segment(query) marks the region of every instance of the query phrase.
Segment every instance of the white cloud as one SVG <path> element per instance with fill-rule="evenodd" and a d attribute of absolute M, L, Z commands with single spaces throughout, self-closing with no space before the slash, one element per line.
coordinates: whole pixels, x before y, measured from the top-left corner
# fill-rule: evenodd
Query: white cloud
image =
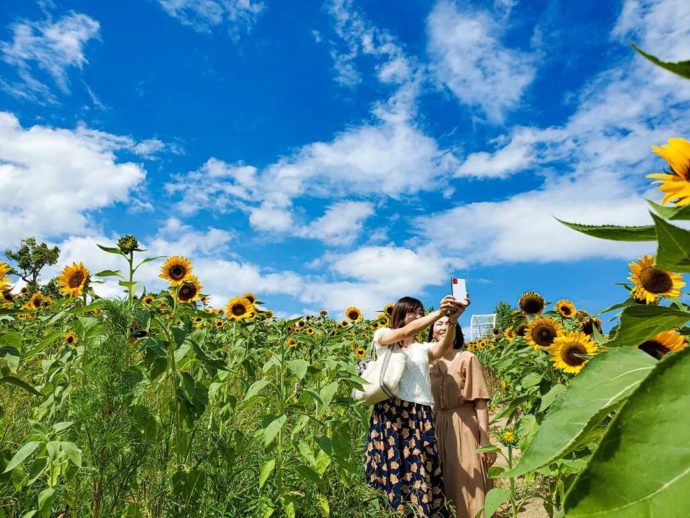
<path fill-rule="evenodd" d="M 43 237 L 94 233 L 89 212 L 108 207 L 116 203 L 129 201 L 133 190 L 145 180 L 145 171 L 137 164 L 130 162 L 119 162 L 115 155 L 117 136 L 98 132 L 99 139 L 78 129 L 74 131 L 37 125 L 29 128 L 22 128 L 18 120 L 12 113 L 0 112 L 0 191 L 5 195 L 0 209 L 0 241 L 5 246 L 13 246 L 19 239 L 28 235 Z"/>
<path fill-rule="evenodd" d="M 13 95 L 41 102 L 54 102 L 55 99 L 48 86 L 34 76 L 37 68 L 48 74 L 63 93 L 69 93 L 69 69 L 82 69 L 87 62 L 84 51 L 88 42 L 99 37 L 100 24 L 89 16 L 78 13 L 71 13 L 54 22 L 50 20 L 40 21 L 24 21 L 12 25 L 13 38 L 11 42 L 0 42 L 0 51 L 4 61 L 16 67 L 22 83 L 10 83 L 0 79 L 0 84 Z"/>
<path fill-rule="evenodd" d="M 341 201 L 330 205 L 323 216 L 312 221 L 308 226 L 299 228 L 299 236 L 318 238 L 331 245 L 345 245 L 352 244 L 359 236 L 362 231 L 364 223 L 374 212 L 374 205 L 368 202 Z"/>
<path fill-rule="evenodd" d="M 361 81 L 361 75 L 356 66 L 356 60 L 362 55 L 371 56 L 382 60 L 377 66 L 377 77 L 382 83 L 401 84 L 414 78 L 415 72 L 415 66 L 405 54 L 402 48 L 395 38 L 388 32 L 377 27 L 373 24 L 354 8 L 352 0 L 331 0 L 328 5 L 328 11 L 334 21 L 334 28 L 337 35 L 345 44 L 346 50 L 339 49 L 336 44 L 332 43 L 331 55 L 334 60 L 335 79 L 339 83 L 346 86 L 353 86 Z"/>
<path fill-rule="evenodd" d="M 504 46 L 500 40 L 504 26 L 490 12 L 462 10 L 451 0 L 439 0 L 427 18 L 428 51 L 432 61 L 431 68 L 439 82 L 447 87 L 463 104 L 480 107 L 491 121 L 501 122 L 506 111 L 515 107 L 519 102 L 525 90 L 535 77 L 535 57 L 527 53 Z"/>
<path fill-rule="evenodd" d="M 265 6 L 262 1 L 248 0 L 157 0 L 168 15 L 199 32 L 209 32 L 215 27 L 226 24 L 230 35 L 236 38 L 243 32 L 249 32 L 256 23 Z"/>
<path fill-rule="evenodd" d="M 445 279 L 447 272 L 447 261 L 435 255 L 402 247 L 364 247 L 347 254 L 331 256 L 327 258 L 329 270 L 344 279 L 354 279 L 329 282 L 316 279 L 306 285 L 300 299 L 308 303 L 317 304 L 326 309 L 340 311 L 351 305 L 357 305 L 371 317 L 387 303 L 395 302 L 399 298 L 407 295 L 421 297 L 426 286 L 440 284 Z"/>
<path fill-rule="evenodd" d="M 472 153 L 458 170 L 458 175 L 504 178 L 518 172 L 534 173 L 545 178 L 540 189 L 517 194 L 503 201 L 470 204 L 417 220 L 419 234 L 433 236 L 432 243 L 438 250 L 462 256 L 473 262 L 485 264 L 506 262 L 574 260 L 595 257 L 629 258 L 643 252 L 654 252 L 650 244 L 616 243 L 587 237 L 560 224 L 551 217 L 585 223 L 630 225 L 651 223 L 643 196 L 658 199 L 658 194 L 644 175 L 662 168 L 662 161 L 651 152 L 651 146 L 663 143 L 668 137 L 683 135 L 689 113 L 690 89 L 689 83 L 655 67 L 630 50 L 630 57 L 614 68 L 601 72 L 576 98 L 577 109 L 563 126 L 547 128 L 515 128 L 510 135 L 499 140 L 497 151 Z M 659 52 L 665 43 L 652 35 L 663 26 L 664 34 L 672 34 L 682 42 L 680 55 L 690 56 L 690 5 L 686 2 L 633 2 L 626 3 L 612 36 L 627 42 L 627 30 L 633 30 L 651 52 Z"/>

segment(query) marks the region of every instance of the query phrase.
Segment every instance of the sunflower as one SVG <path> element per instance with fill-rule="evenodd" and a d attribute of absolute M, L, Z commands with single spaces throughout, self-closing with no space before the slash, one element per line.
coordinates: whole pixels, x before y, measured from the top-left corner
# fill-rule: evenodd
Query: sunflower
<path fill-rule="evenodd" d="M 514 446 L 518 443 L 518 439 L 517 435 L 513 430 L 509 429 L 504 429 L 499 435 L 500 442 L 507 446 Z"/>
<path fill-rule="evenodd" d="M 571 332 L 566 332 L 556 338 L 549 350 L 554 367 L 567 373 L 578 374 L 588 360 L 587 356 L 591 356 L 597 353 L 597 346 L 588 335 L 580 331 L 573 331 Z"/>
<path fill-rule="evenodd" d="M 202 287 L 197 277 L 190 274 L 180 284 L 176 285 L 175 291 L 177 300 L 184 303 L 190 302 L 196 299 L 200 294 Z"/>
<path fill-rule="evenodd" d="M 4 276 L 9 273 L 11 269 L 8 264 L 4 263 L 5 262 L 0 262 L 0 291 L 3 291 L 9 288 L 10 286 L 11 279 Z"/>
<path fill-rule="evenodd" d="M 287 346 L 290 348 L 294 348 L 297 346 L 297 342 L 295 338 L 291 337 L 289 337 L 287 341 Z"/>
<path fill-rule="evenodd" d="M 199 299 L 202 304 L 205 305 L 208 303 L 208 296 L 206 295 L 204 295 L 199 298 Z"/>
<path fill-rule="evenodd" d="M 72 331 L 70 329 L 64 336 L 64 340 L 67 345 L 75 345 L 78 341 L 77 335 Z"/>
<path fill-rule="evenodd" d="M 346 318 L 352 322 L 358 322 L 362 320 L 362 313 L 360 309 L 354 306 L 351 306 L 346 309 L 345 314 Z"/>
<path fill-rule="evenodd" d="M 180 284 L 191 274 L 192 268 L 191 262 L 187 258 L 179 256 L 170 256 L 162 266 L 159 277 L 168 281 L 172 286 L 176 286 Z"/>
<path fill-rule="evenodd" d="M 242 294 L 242 297 L 246 298 L 250 303 L 251 304 L 255 304 L 257 299 L 256 295 L 250 292 L 249 292 Z"/>
<path fill-rule="evenodd" d="M 142 299 L 142 303 L 147 306 L 150 306 L 154 300 L 154 297 L 151 295 L 145 295 Z"/>
<path fill-rule="evenodd" d="M 359 346 L 356 350 L 355 348 L 354 354 L 357 359 L 363 359 L 366 355 L 366 351 L 364 348 L 360 347 Z"/>
<path fill-rule="evenodd" d="M 305 331 L 308 335 L 314 335 L 316 331 L 315 330 L 314 328 L 310 326 L 311 327 L 307 327 Z"/>
<path fill-rule="evenodd" d="M 44 306 L 45 298 L 40 292 L 36 292 L 32 294 L 32 295 L 29 301 L 25 304 L 24 309 L 36 310 L 40 309 Z"/>
<path fill-rule="evenodd" d="M 218 328 L 222 328 L 224 324 L 224 321 L 219 319 L 215 321 L 215 327 Z"/>
<path fill-rule="evenodd" d="M 562 333 L 563 329 L 561 325 L 555 319 L 547 317 L 539 317 L 530 322 L 527 328 L 525 335 L 529 344 L 535 349 L 538 350 L 550 347 L 558 335 Z"/>
<path fill-rule="evenodd" d="M 380 324 L 378 320 L 376 320 L 372 322 L 369 327 L 370 327 L 371 330 L 377 330 L 380 326 Z"/>
<path fill-rule="evenodd" d="M 688 343 L 687 338 L 674 330 L 668 330 L 660 333 L 639 345 L 638 344 L 638 349 L 642 350 L 647 353 L 656 358 L 659 359 L 669 352 L 677 352 L 687 347 Z"/>
<path fill-rule="evenodd" d="M 510 341 L 512 340 L 518 336 L 515 329 L 509 328 L 504 331 L 504 338 Z"/>
<path fill-rule="evenodd" d="M 389 319 L 392 315 L 394 307 L 394 304 L 389 304 L 391 303 L 384 305 L 383 313 L 389 317 Z"/>
<path fill-rule="evenodd" d="M 321 310 L 319 313 L 320 316 L 325 318 L 326 317 L 328 316 L 328 311 L 324 309 L 325 310 Z"/>
<path fill-rule="evenodd" d="M 275 315 L 274 311 L 270 310 L 268 310 L 263 312 L 263 318 L 267 320 L 273 319 Z"/>
<path fill-rule="evenodd" d="M 542 296 L 533 291 L 528 291 L 521 295 L 518 305 L 524 314 L 529 315 L 536 315 L 541 313 L 545 306 L 545 302 Z"/>
<path fill-rule="evenodd" d="M 561 316 L 565 318 L 569 318 L 573 317 L 576 313 L 576 309 L 574 305 L 571 301 L 567 300 L 559 300 L 556 305 L 557 309 Z"/>
<path fill-rule="evenodd" d="M 666 160 L 672 170 L 671 173 L 656 173 L 647 175 L 648 178 L 653 178 L 658 179 L 653 183 L 660 184 L 659 190 L 665 193 L 661 203 L 664 205 L 673 200 L 676 205 L 681 206 L 690 204 L 690 142 L 681 138 L 670 138 L 667 144 L 660 147 L 654 146 L 652 150 Z"/>
<path fill-rule="evenodd" d="M 388 327 L 390 324 L 390 320 L 389 316 L 385 313 L 382 313 L 377 316 L 376 320 L 379 324 L 380 327 Z"/>
<path fill-rule="evenodd" d="M 57 280 L 60 287 L 60 293 L 67 296 L 73 297 L 77 297 L 81 295 L 86 287 L 89 279 L 89 271 L 81 262 L 78 264 L 75 262 L 70 266 L 66 266 Z"/>
<path fill-rule="evenodd" d="M 199 316 L 195 316 L 197 317 L 194 317 L 194 323 L 199 323 L 203 321 L 203 317 Z"/>
<path fill-rule="evenodd" d="M 596 317 L 589 317 L 588 319 L 582 322 L 581 326 L 581 330 L 586 334 L 592 336 L 594 335 L 594 327 L 602 334 L 602 323 L 600 319 Z"/>
<path fill-rule="evenodd" d="M 227 318 L 231 320 L 242 320 L 248 318 L 253 306 L 246 297 L 234 297 L 228 301 L 225 309 Z"/>
<path fill-rule="evenodd" d="M 525 336 L 528 328 L 528 324 L 523 322 L 516 327 L 514 331 L 516 336 L 523 337 Z"/>
<path fill-rule="evenodd" d="M 681 274 L 672 273 L 655 267 L 655 261 L 653 256 L 646 254 L 643 258 L 639 259 L 637 263 L 634 262 L 628 263 L 632 274 L 629 278 L 635 285 L 632 292 L 634 298 L 647 304 L 653 304 L 657 302 L 660 297 L 678 297 L 681 295 L 680 288 L 685 286 Z"/>

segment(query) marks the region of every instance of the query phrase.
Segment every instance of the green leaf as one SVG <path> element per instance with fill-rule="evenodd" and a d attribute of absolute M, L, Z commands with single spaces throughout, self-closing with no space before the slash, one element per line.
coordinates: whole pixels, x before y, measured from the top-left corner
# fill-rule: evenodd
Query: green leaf
<path fill-rule="evenodd" d="M 663 219 L 654 214 L 652 214 L 656 227 L 656 231 L 658 236 L 658 246 L 656 260 L 656 265 L 660 268 L 675 272 L 690 272 L 690 230 L 683 229 L 670 224 Z"/>
<path fill-rule="evenodd" d="M 533 372 L 528 374 L 523 378 L 521 383 L 524 388 L 532 387 L 540 383 L 543 376 L 539 373 Z"/>
<path fill-rule="evenodd" d="M 38 498 L 38 509 L 40 514 L 44 516 L 49 515 L 51 510 L 54 494 L 54 490 L 52 487 L 48 487 L 39 493 Z"/>
<path fill-rule="evenodd" d="M 662 217 L 668 220 L 690 220 L 690 205 L 678 206 L 663 206 L 651 200 L 647 199 L 648 204 Z"/>
<path fill-rule="evenodd" d="M 558 397 L 549 410 L 516 467 L 504 476 L 513 477 L 522 475 L 546 465 L 561 457 L 573 449 L 579 437 L 595 426 L 614 408 L 630 394 L 652 370 L 656 362 L 652 357 L 636 349 L 616 348 L 600 354 L 592 359 L 579 375 L 570 382 L 566 391 Z"/>
<path fill-rule="evenodd" d="M 639 304 L 627 308 L 622 312 L 618 332 L 608 343 L 608 347 L 636 347 L 650 338 L 661 332 L 685 324 L 690 318 L 690 312 L 662 306 Z"/>
<path fill-rule="evenodd" d="M 69 460 L 77 467 L 81 467 L 82 459 L 82 453 L 80 449 L 74 443 L 70 442 L 62 442 L 61 446 L 63 451 L 66 455 Z"/>
<path fill-rule="evenodd" d="M 317 505 L 322 517 L 327 518 L 330 516 L 330 508 L 328 500 L 326 496 L 318 493 L 317 497 Z"/>
<path fill-rule="evenodd" d="M 275 459 L 270 459 L 262 464 L 260 469 L 259 480 L 259 487 L 262 488 L 275 467 L 276 461 Z"/>
<path fill-rule="evenodd" d="M 641 55 L 654 64 L 671 72 L 687 79 L 690 79 L 690 61 L 683 61 L 674 63 L 670 62 L 664 62 L 653 55 L 646 53 L 634 44 L 632 44 L 633 48 Z"/>
<path fill-rule="evenodd" d="M 688 417 L 690 413 L 690 347 L 680 352 L 670 354 L 662 360 L 628 400 L 612 422 L 585 470 L 579 475 L 565 499 L 565 510 L 568 517 L 611 516 L 618 518 L 682 516 L 690 506 L 690 432 Z"/>
<path fill-rule="evenodd" d="M 284 425 L 287 419 L 287 415 L 282 415 L 268 424 L 268 425 L 264 430 L 264 446 L 267 446 L 271 444 Z"/>
<path fill-rule="evenodd" d="M 108 247 L 98 244 L 97 245 L 98 247 L 104 251 L 110 253 L 120 255 L 122 255 L 121 251 L 116 247 Z"/>
<path fill-rule="evenodd" d="M 298 379 L 302 380 L 306 374 L 307 371 L 310 365 L 306 360 L 301 359 L 286 361 L 291 371 L 296 375 Z"/>
<path fill-rule="evenodd" d="M 510 489 L 506 488 L 493 488 L 486 494 L 484 511 L 486 518 L 491 518 L 502 504 L 507 500 L 510 495 Z"/>
<path fill-rule="evenodd" d="M 246 402 L 251 398 L 259 394 L 264 388 L 270 384 L 270 381 L 266 379 L 259 379 L 252 384 L 247 391 L 242 401 L 242 403 Z"/>
<path fill-rule="evenodd" d="M 656 241 L 656 231 L 654 225 L 636 226 L 599 225 L 597 226 L 565 222 L 555 217 L 558 221 L 572 229 L 593 237 L 610 240 L 619 241 L 631 241 L 635 242 L 642 241 Z"/>
<path fill-rule="evenodd" d="M 17 386 L 34 395 L 43 396 L 40 392 L 30 385 L 22 380 L 13 376 L 5 376 L 0 379 L 0 384 L 4 383 L 11 384 Z"/>
<path fill-rule="evenodd" d="M 14 331 L 9 331 L 0 335 L 0 345 L 3 345 L 15 348 L 15 349 L 20 350 L 22 349 L 22 340 L 21 336 L 18 332 Z"/>
<path fill-rule="evenodd" d="M 566 390 L 566 386 L 562 384 L 556 384 L 541 398 L 540 411 L 546 410 L 555 400 L 560 394 Z"/>
<path fill-rule="evenodd" d="M 324 406 L 328 406 L 336 392 L 338 387 L 338 382 L 334 381 L 321 389 L 320 393 L 320 397 L 322 401 Z"/>
<path fill-rule="evenodd" d="M 158 256 L 154 257 L 146 258 L 134 267 L 133 271 L 137 271 L 140 266 L 147 263 L 148 263 L 162 258 L 166 256 Z"/>
<path fill-rule="evenodd" d="M 104 270 L 94 274 L 94 275 L 98 277 L 108 277 L 115 276 L 122 277 L 122 273 L 118 270 Z"/>
<path fill-rule="evenodd" d="M 37 441 L 31 441 L 22 446 L 13 457 L 6 467 L 3 473 L 11 472 L 14 469 L 30 456 L 38 447 L 41 443 Z"/>

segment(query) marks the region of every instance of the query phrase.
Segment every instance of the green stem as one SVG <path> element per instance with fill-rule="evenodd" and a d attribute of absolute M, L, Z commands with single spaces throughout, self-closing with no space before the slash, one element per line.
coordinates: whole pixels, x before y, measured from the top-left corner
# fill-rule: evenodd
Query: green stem
<path fill-rule="evenodd" d="M 518 508 L 516 500 L 516 485 L 514 477 L 510 477 L 510 489 L 511 493 L 510 497 L 512 509 L 513 518 L 518 518 Z M 513 467 L 513 448 L 510 446 L 508 446 L 508 467 L 511 471 Z"/>

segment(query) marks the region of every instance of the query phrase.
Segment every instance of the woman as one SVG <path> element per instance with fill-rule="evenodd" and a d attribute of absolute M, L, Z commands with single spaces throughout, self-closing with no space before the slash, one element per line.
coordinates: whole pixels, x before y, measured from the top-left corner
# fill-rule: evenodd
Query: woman
<path fill-rule="evenodd" d="M 490 444 L 487 402 L 489 395 L 479 360 L 474 354 L 461 349 L 464 344 L 461 331 L 455 320 L 444 317 L 437 320 L 430 331 L 430 341 L 444 343 L 452 334 L 454 343 L 431 368 L 430 373 L 432 393 L 435 401 L 434 413 L 439 455 L 443 473 L 444 486 L 449 503 L 455 507 L 459 518 L 474 518 L 484 506 L 485 495 L 489 488 L 486 470 L 496 459 L 496 453 L 477 454 L 476 449 Z"/>
<path fill-rule="evenodd" d="M 366 455 L 366 471 L 368 484 L 384 492 L 389 503 L 396 511 L 411 515 L 432 517 L 445 515 L 445 498 L 437 449 L 431 407 L 433 400 L 430 388 L 429 363 L 442 356 L 452 343 L 452 333 L 435 343 L 417 343 L 416 336 L 447 313 L 454 323 L 469 303 L 461 304 L 452 297 L 446 297 L 441 301 L 440 309 L 424 316 L 423 305 L 419 300 L 405 296 L 395 304 L 391 317 L 391 328 L 379 328 L 374 335 L 374 344 L 378 355 L 387 346 L 399 345 L 406 357 L 406 365 L 395 397 L 373 405 Z"/>

